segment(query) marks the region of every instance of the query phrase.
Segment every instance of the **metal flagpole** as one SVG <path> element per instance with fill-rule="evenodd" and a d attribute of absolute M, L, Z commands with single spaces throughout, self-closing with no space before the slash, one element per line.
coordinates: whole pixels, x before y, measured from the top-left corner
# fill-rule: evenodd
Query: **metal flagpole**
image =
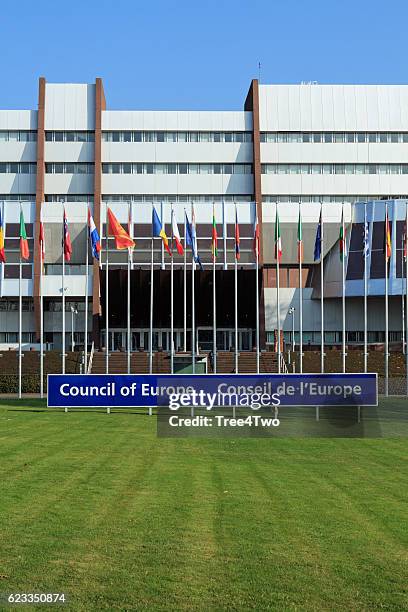
<path fill-rule="evenodd" d="M 389 337 L 389 321 L 388 319 L 389 315 L 388 310 L 389 306 L 388 299 L 388 258 L 387 254 L 388 246 L 388 227 L 389 223 L 388 216 L 388 206 L 386 201 L 385 203 L 385 395 L 388 396 L 389 394 L 389 380 L 388 382 L 389 374 Z"/>
<path fill-rule="evenodd" d="M 325 356 L 324 351 L 324 267 L 323 263 L 324 257 L 324 234 L 323 211 L 323 205 L 321 202 L 321 241 L 320 239 L 321 247 L 321 254 L 320 252 L 321 259 L 320 263 L 321 279 L 321 334 L 321 373 L 325 372 L 324 371 L 324 360 Z"/>
<path fill-rule="evenodd" d="M 344 202 L 342 208 L 342 246 L 341 244 L 342 252 L 342 370 L 344 374 L 346 371 L 346 323 L 345 310 L 346 306 L 345 301 L 345 270 L 346 248 L 345 226 L 344 219 Z"/>
<path fill-rule="evenodd" d="M 130 285 L 131 279 L 131 247 L 128 250 L 127 275 L 127 373 L 130 374 L 131 368 L 131 310 L 130 312 L 131 299 L 130 301 L 131 295 Z M 131 204 L 129 201 L 128 210 L 128 217 L 129 225 L 128 230 L 131 238 L 133 233 L 132 229 Z"/>
<path fill-rule="evenodd" d="M 408 396 L 408 201 L 406 204 L 406 211 L 405 234 L 405 243 L 404 248 L 406 256 L 405 261 L 405 290 L 406 306 L 405 310 L 406 314 L 406 327 L 407 341 L 405 349 L 406 369 L 406 393 Z"/>
<path fill-rule="evenodd" d="M 174 374 L 174 313 L 173 311 L 174 305 L 174 258 L 172 254 L 171 261 L 170 279 L 171 281 L 170 286 L 171 290 L 170 303 L 170 318 L 171 322 L 170 343 L 171 370 L 171 374 Z M 171 208 L 171 250 L 173 255 L 173 241 L 174 237 L 173 226 L 174 221 L 173 217 L 174 213 L 173 206 Z"/>
<path fill-rule="evenodd" d="M 404 232 L 402 236 L 401 255 L 401 276 L 402 282 L 401 280 L 402 285 L 401 290 L 401 303 L 402 325 L 402 351 L 405 355 L 405 306 L 404 283 L 404 251 L 405 237 Z"/>
<path fill-rule="evenodd" d="M 368 271 L 367 267 L 368 249 L 368 244 L 367 217 L 367 205 L 365 202 L 364 207 L 364 247 L 363 245 L 364 253 L 364 372 L 367 373 L 368 367 L 368 313 L 367 309 L 368 291 Z"/>
<path fill-rule="evenodd" d="M 223 199 L 222 204 L 222 209 L 223 231 L 223 246 L 224 266 L 224 270 L 227 270 L 227 226 L 225 210 L 225 202 Z"/>
<path fill-rule="evenodd" d="M 65 339 L 66 331 L 66 324 L 65 301 L 65 233 L 64 212 L 63 215 L 63 228 L 62 251 L 62 373 L 65 374 L 66 356 L 66 337 Z"/>
<path fill-rule="evenodd" d="M 183 282 L 183 304 L 184 326 L 184 353 L 188 352 L 187 351 L 187 258 L 186 260 L 187 254 L 186 229 L 186 212 L 184 208 L 184 259 Z"/>
<path fill-rule="evenodd" d="M 195 373 L 196 350 L 195 341 L 195 336 L 196 332 L 195 327 L 195 277 L 194 279 L 195 273 L 195 263 L 194 256 L 193 254 L 192 263 L 192 335 L 191 339 L 192 347 L 192 373 Z"/>
<path fill-rule="evenodd" d="M 238 371 L 239 350 L 238 341 L 238 269 L 237 248 L 237 244 L 235 244 L 234 274 L 234 301 L 235 323 L 235 372 L 237 375 Z M 237 209 L 235 204 L 235 223 L 237 226 Z M 235 242 L 237 239 L 237 227 L 235 227 Z"/>
<path fill-rule="evenodd" d="M 259 309 L 259 245 L 258 234 L 259 230 L 258 225 L 257 209 L 257 205 L 255 201 L 255 243 L 256 265 L 256 373 L 259 374 L 260 372 L 260 332 Z"/>
<path fill-rule="evenodd" d="M 109 332 L 109 230 L 108 209 L 108 205 L 106 205 L 106 228 L 105 232 L 106 256 L 106 270 L 105 293 L 105 299 L 106 321 L 106 345 L 105 366 L 106 374 L 110 373 L 109 372 L 109 355 L 110 351 Z"/>
<path fill-rule="evenodd" d="M 277 293 L 276 291 L 277 305 L 277 332 L 278 366 L 278 373 L 281 373 L 281 332 L 280 309 L 280 285 L 279 272 L 280 274 L 279 256 L 276 251 L 276 285 Z M 277 245 L 275 245 L 275 249 L 278 249 Z"/>
<path fill-rule="evenodd" d="M 89 235 L 90 227 L 89 229 L 88 215 L 87 217 L 86 243 L 86 256 L 85 261 L 86 271 L 85 304 L 85 317 L 84 350 L 84 373 L 87 373 L 88 351 L 88 316 L 89 294 L 89 286 L 88 288 L 89 280 Z"/>
<path fill-rule="evenodd" d="M 19 345 L 18 368 L 18 391 L 20 400 L 22 396 L 22 266 L 21 249 L 20 247 L 19 270 Z"/>
<path fill-rule="evenodd" d="M 154 269 L 153 271 L 154 263 L 154 240 L 152 234 L 151 243 L 151 263 L 150 286 L 150 318 L 149 341 L 149 373 L 151 374 L 153 371 L 153 295 Z"/>
<path fill-rule="evenodd" d="M 42 241 L 40 245 L 40 311 L 40 397 L 43 398 L 44 394 L 44 383 L 43 379 L 44 375 L 44 338 L 43 311 L 44 313 L 43 304 L 43 270 L 44 262 L 43 258 L 44 244 L 44 236 L 42 236 Z M 42 225 L 42 216 L 40 210 L 40 232 Z"/>
<path fill-rule="evenodd" d="M 216 374 L 217 370 L 217 345 L 216 341 L 217 339 L 216 316 L 216 245 L 217 244 L 213 243 L 213 373 Z M 215 208 L 213 203 L 213 224 L 215 221 Z"/>
<path fill-rule="evenodd" d="M 299 258 L 299 370 L 301 374 L 303 371 L 303 283 L 302 270 L 303 248 L 303 237 L 301 233 L 301 240 Z M 302 232 L 302 230 L 301 204 L 299 201 L 299 211 L 300 227 Z"/>

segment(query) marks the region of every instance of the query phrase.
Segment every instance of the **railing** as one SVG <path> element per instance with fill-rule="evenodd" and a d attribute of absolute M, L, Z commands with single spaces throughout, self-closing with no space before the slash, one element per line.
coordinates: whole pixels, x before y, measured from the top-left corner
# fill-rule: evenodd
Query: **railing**
<path fill-rule="evenodd" d="M 94 342 L 92 342 L 91 349 L 88 362 L 87 371 L 87 372 L 85 373 L 90 374 L 92 370 L 92 366 L 94 353 Z"/>

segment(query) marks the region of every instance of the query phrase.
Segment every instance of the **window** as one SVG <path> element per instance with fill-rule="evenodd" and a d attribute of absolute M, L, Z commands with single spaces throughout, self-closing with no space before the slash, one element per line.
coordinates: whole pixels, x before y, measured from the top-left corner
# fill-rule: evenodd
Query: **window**
<path fill-rule="evenodd" d="M 16 163 L 18 162 L 0 162 L 0 174 L 12 173 L 13 174 L 36 174 L 36 163 L 30 162 Z M 5 199 L 9 199 L 8 195 Z"/>
<path fill-rule="evenodd" d="M 65 162 L 67 163 L 59 162 L 51 162 L 45 164 L 45 172 L 49 174 L 92 174 L 94 171 L 94 163 L 81 163 Z M 102 164 L 102 171 L 105 172 L 107 164 Z"/>
<path fill-rule="evenodd" d="M 184 143 L 189 142 L 194 143 L 205 142 L 230 143 L 235 142 L 239 143 L 248 142 L 252 142 L 252 133 L 243 131 L 239 132 L 201 132 L 193 131 L 189 132 L 183 131 L 176 132 L 158 131 L 106 131 L 101 134 L 104 142 L 182 142 Z M 94 141 L 94 132 L 61 132 L 63 140 Z M 56 132 L 46 132 L 46 140 L 56 140 Z M 301 134 L 296 135 L 296 141 L 301 141 Z M 261 134 L 262 141 L 266 141 L 263 135 Z"/>
<path fill-rule="evenodd" d="M 408 174 L 408 164 L 262 164 L 261 169 L 262 174 L 354 174 L 358 175 L 367 174 Z M 373 196 L 369 197 L 365 199 L 375 199 Z"/>

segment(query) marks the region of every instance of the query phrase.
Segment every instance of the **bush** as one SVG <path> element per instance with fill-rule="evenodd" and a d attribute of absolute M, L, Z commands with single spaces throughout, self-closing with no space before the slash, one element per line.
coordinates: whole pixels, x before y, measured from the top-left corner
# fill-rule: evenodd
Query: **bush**
<path fill-rule="evenodd" d="M 4 374 L 0 376 L 0 393 L 9 394 L 18 393 L 18 375 L 12 374 L 8 375 Z M 22 375 L 22 393 L 40 393 L 40 376 L 36 374 L 32 374 L 28 375 Z M 46 377 L 44 377 L 44 389 L 46 389 Z"/>

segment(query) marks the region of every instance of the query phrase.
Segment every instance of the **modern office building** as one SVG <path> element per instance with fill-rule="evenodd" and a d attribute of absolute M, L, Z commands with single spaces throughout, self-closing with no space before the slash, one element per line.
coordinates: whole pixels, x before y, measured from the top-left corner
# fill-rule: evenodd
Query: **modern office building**
<path fill-rule="evenodd" d="M 46 251 L 43 281 L 45 339 L 49 348 L 61 347 L 61 296 L 65 292 L 67 316 L 67 348 L 71 338 L 71 323 L 75 326 L 75 344 L 84 345 L 86 280 L 89 294 L 88 341 L 99 347 L 106 346 L 104 312 L 106 209 L 109 205 L 123 226 L 131 222 L 135 242 L 131 278 L 132 350 L 148 347 L 152 204 L 169 232 L 172 206 L 183 237 L 185 212 L 190 218 L 194 205 L 199 252 L 205 271 L 197 273 L 196 321 L 199 347 L 210 350 L 212 343 L 212 288 L 210 241 L 214 205 L 220 246 L 217 262 L 217 342 L 220 349 L 228 350 L 234 345 L 234 223 L 237 210 L 241 236 L 241 257 L 239 263 L 239 349 L 250 350 L 254 345 L 255 313 L 255 280 L 253 246 L 253 225 L 256 213 L 260 223 L 260 335 L 262 349 L 272 345 L 276 327 L 276 270 L 274 254 L 274 222 L 278 207 L 284 253 L 280 270 L 280 312 L 282 328 L 288 333 L 292 328 L 292 317 L 298 330 L 299 277 L 296 254 L 299 207 L 303 218 L 304 261 L 301 281 L 304 301 L 304 343 L 314 345 L 320 342 L 320 276 L 313 258 L 315 233 L 322 202 L 324 227 L 326 342 L 332 345 L 341 342 L 341 270 L 338 254 L 339 227 L 343 209 L 351 249 L 347 262 L 347 342 L 361 342 L 363 329 L 362 231 L 365 208 L 370 226 L 369 293 L 369 342 L 384 341 L 384 274 L 382 242 L 386 201 L 392 226 L 393 253 L 390 264 L 390 340 L 401 341 L 401 296 L 404 291 L 402 248 L 408 192 L 408 86 L 368 85 L 262 85 L 252 80 L 242 111 L 109 111 L 101 79 L 92 84 L 53 84 L 40 77 L 38 110 L 0 110 L 0 205 L 3 219 L 7 262 L 0 266 L 0 347 L 16 345 L 18 336 L 19 255 L 18 224 L 21 207 L 27 224 L 31 257 L 22 267 L 23 315 L 23 341 L 27 347 L 38 342 L 40 323 L 40 284 L 39 219 L 44 222 Z M 115 251 L 113 239 L 109 239 L 110 332 L 109 345 L 112 350 L 126 347 L 126 285 L 127 253 Z M 154 241 L 154 348 L 170 349 L 169 260 L 159 239 Z M 175 255 L 175 308 L 176 348 L 184 347 L 184 258 Z M 102 268 L 89 257 L 89 275 L 85 274 L 86 254 L 86 225 L 88 205 L 103 238 Z M 63 207 L 66 211 L 73 247 L 63 289 L 61 243 Z M 186 316 L 190 347 L 191 306 L 188 298 Z M 187 295 L 191 296 L 190 271 L 187 272 Z"/>

